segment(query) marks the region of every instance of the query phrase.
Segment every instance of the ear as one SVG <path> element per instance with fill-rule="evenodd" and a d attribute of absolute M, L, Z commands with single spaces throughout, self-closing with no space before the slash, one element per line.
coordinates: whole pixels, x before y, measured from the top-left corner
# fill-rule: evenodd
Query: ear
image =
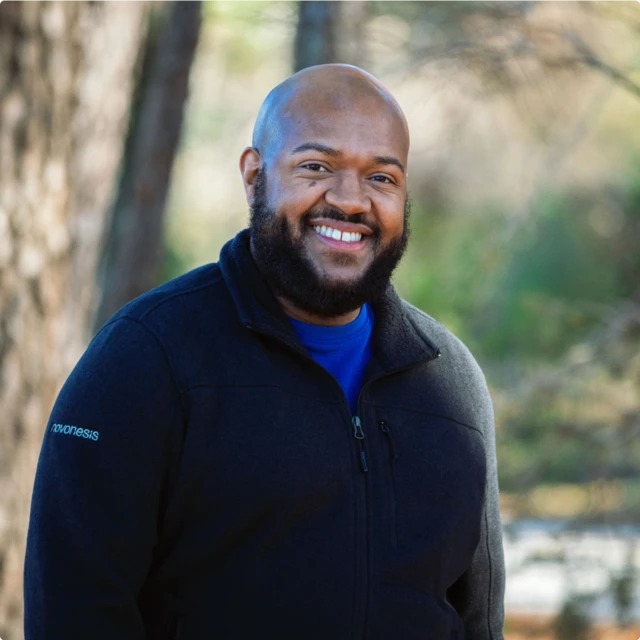
<path fill-rule="evenodd" d="M 254 184 L 262 165 L 262 160 L 258 150 L 254 147 L 246 147 L 241 155 L 239 164 L 245 190 L 246 198 L 249 205 L 252 207 L 254 195 Z"/>

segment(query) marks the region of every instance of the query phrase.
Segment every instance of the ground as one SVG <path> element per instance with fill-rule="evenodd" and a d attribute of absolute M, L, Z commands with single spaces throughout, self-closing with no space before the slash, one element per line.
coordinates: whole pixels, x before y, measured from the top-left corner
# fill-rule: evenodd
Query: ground
<path fill-rule="evenodd" d="M 504 636 L 505 640 L 575 640 L 568 637 L 559 638 L 553 631 L 553 620 L 546 618 L 521 616 L 515 617 L 507 617 Z M 625 629 L 619 629 L 612 625 L 595 625 L 589 635 L 584 636 L 584 640 L 638 640 L 640 636 L 640 624 L 635 624 Z"/>

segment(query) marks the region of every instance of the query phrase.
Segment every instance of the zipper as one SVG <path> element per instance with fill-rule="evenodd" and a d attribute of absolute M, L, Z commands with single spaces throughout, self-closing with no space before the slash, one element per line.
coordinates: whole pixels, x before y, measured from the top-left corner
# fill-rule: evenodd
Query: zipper
<path fill-rule="evenodd" d="M 390 532 L 393 543 L 397 548 L 398 542 L 397 494 L 395 470 L 395 462 L 398 457 L 391 432 L 389 428 L 388 423 L 385 419 L 380 419 L 378 424 L 388 444 L 389 453 L 390 491 Z"/>
<path fill-rule="evenodd" d="M 354 437 L 358 443 L 359 455 L 362 471 L 367 474 L 368 468 L 363 443 L 364 438 L 364 434 L 359 416 L 352 416 L 352 423 L 354 431 Z"/>
<path fill-rule="evenodd" d="M 355 485 L 357 500 L 357 505 L 356 556 L 357 609 L 355 629 L 356 633 L 354 637 L 358 639 L 365 638 L 369 597 L 369 577 L 370 529 L 368 521 L 368 507 L 369 493 L 367 480 L 368 466 L 364 446 L 364 440 L 365 436 L 360 417 L 354 414 L 351 419 L 353 430 L 353 435 L 356 442 L 361 471 L 356 479 Z"/>

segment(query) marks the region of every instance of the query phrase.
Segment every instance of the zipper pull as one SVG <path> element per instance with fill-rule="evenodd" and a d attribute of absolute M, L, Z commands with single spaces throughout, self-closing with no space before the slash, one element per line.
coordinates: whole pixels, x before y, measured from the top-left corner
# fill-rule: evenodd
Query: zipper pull
<path fill-rule="evenodd" d="M 360 450 L 360 460 L 362 469 L 364 473 L 368 473 L 368 467 L 364 450 Z"/>
<path fill-rule="evenodd" d="M 354 429 L 354 437 L 359 440 L 364 439 L 364 433 L 362 429 L 360 418 L 357 416 L 352 416 L 352 422 Z"/>
<path fill-rule="evenodd" d="M 367 474 L 368 471 L 368 467 L 362 441 L 364 438 L 364 434 L 361 423 L 360 419 L 357 415 L 352 417 L 352 422 L 354 429 L 354 437 L 358 440 L 359 446 L 359 455 L 362 471 Z"/>

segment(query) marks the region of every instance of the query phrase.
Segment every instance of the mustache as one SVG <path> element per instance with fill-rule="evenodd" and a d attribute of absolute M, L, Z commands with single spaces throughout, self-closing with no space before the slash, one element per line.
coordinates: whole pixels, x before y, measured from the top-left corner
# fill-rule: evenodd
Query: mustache
<path fill-rule="evenodd" d="M 366 214 L 362 213 L 351 214 L 347 215 L 340 209 L 333 207 L 326 207 L 320 210 L 308 211 L 302 216 L 300 221 L 303 226 L 310 224 L 316 219 L 330 219 L 342 222 L 366 225 L 372 232 L 374 236 L 379 235 L 380 231 L 378 225 L 369 218 Z"/>

